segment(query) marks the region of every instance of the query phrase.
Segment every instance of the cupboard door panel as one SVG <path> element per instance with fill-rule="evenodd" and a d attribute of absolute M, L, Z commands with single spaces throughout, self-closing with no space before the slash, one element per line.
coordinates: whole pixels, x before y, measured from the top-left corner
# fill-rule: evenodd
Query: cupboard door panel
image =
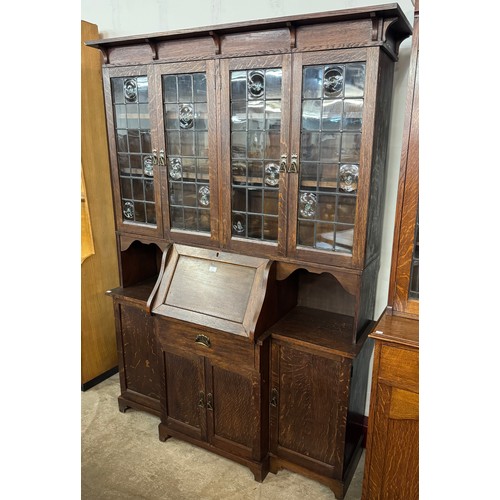
<path fill-rule="evenodd" d="M 160 372 L 158 347 L 153 328 L 152 318 L 141 309 L 134 307 L 120 305 L 121 347 L 125 387 L 121 388 L 144 395 L 159 401 L 160 397 L 160 387 L 159 378 Z"/>
<path fill-rule="evenodd" d="M 162 142 L 165 146 L 165 158 L 160 166 L 162 173 L 165 232 L 173 241 L 209 243 L 218 244 L 219 237 L 218 231 L 217 157 L 218 153 L 217 140 L 216 104 L 215 61 L 199 61 L 199 62 L 163 64 L 155 67 L 155 87 L 158 98 L 159 132 Z"/>
<path fill-rule="evenodd" d="M 165 351 L 164 355 L 166 386 L 166 407 L 164 411 L 167 417 L 166 424 L 171 428 L 198 439 L 206 439 L 206 412 L 205 408 L 206 402 L 204 364 L 204 358 L 198 356 L 180 355 Z"/>
<path fill-rule="evenodd" d="M 278 382 L 277 392 L 271 395 L 272 426 L 273 424 L 271 448 L 276 455 L 305 463 L 309 462 L 314 468 L 320 461 L 340 477 L 342 473 L 345 429 L 347 413 L 348 373 L 342 361 L 315 355 L 308 352 L 301 351 L 285 345 L 273 345 L 273 382 Z"/>
<path fill-rule="evenodd" d="M 112 169 L 115 211 L 117 228 L 126 232 L 155 236 L 162 236 L 163 232 L 162 223 L 158 158 L 155 152 L 157 143 L 154 104 L 154 91 L 151 87 L 152 79 L 152 69 L 148 66 L 123 68 L 105 68 L 103 71 L 111 165 Z"/>
<path fill-rule="evenodd" d="M 240 58 L 221 61 L 221 108 L 223 183 L 224 243 L 235 250 L 259 248 L 267 255 L 285 254 L 286 216 L 286 173 L 289 129 L 290 55 L 257 58 Z M 282 155 L 285 155 L 285 167 L 281 168 Z"/>
<path fill-rule="evenodd" d="M 366 48 L 294 54 L 293 71 L 291 153 L 298 158 L 297 173 L 290 173 L 288 187 L 288 256 L 348 267 L 357 267 L 364 264 L 364 248 L 366 237 L 366 224 L 364 212 L 369 197 L 373 141 L 372 132 L 378 84 L 377 75 L 378 59 L 370 60 Z"/>
<path fill-rule="evenodd" d="M 254 398 L 254 390 L 258 392 L 257 383 L 253 384 L 253 376 L 234 372 L 213 364 L 211 368 L 211 376 L 208 382 L 209 392 L 212 396 L 212 410 L 207 413 L 210 421 L 211 433 L 211 442 L 218 447 L 247 458 L 252 458 L 252 449 L 260 432 L 258 398 Z"/>

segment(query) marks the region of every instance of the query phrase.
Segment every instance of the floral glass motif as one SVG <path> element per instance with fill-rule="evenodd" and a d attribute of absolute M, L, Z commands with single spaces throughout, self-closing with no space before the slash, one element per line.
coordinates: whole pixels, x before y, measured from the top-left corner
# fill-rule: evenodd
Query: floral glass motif
<path fill-rule="evenodd" d="M 269 68 L 265 69 L 253 68 L 246 70 L 239 70 L 230 72 L 231 145 L 232 221 L 232 234 L 239 237 L 276 242 L 278 237 L 278 202 L 281 120 L 282 68 Z"/>
<path fill-rule="evenodd" d="M 134 206 L 132 202 L 128 201 L 124 203 L 123 208 L 123 212 L 124 216 L 128 219 L 133 219 L 134 217 Z"/>
<path fill-rule="evenodd" d="M 339 189 L 345 192 L 351 193 L 357 191 L 358 177 L 359 167 L 356 165 L 351 165 L 345 164 L 340 166 L 339 173 Z"/>
<path fill-rule="evenodd" d="M 348 254 L 352 254 L 358 184 L 364 98 L 365 70 L 365 62 L 306 66 L 303 68 L 301 133 L 300 144 L 300 157 L 297 241 L 298 245 Z"/>
<path fill-rule="evenodd" d="M 208 110 L 206 74 L 202 72 L 194 73 L 167 74 L 162 76 L 164 120 L 166 142 L 170 221 L 172 229 L 210 233 L 210 198 L 209 175 L 208 130 Z"/>
<path fill-rule="evenodd" d="M 144 175 L 148 176 L 149 177 L 153 177 L 153 160 L 152 156 L 146 156 L 144 159 Z"/>
<path fill-rule="evenodd" d="M 117 77 L 111 79 L 112 97 L 117 155 L 120 181 L 120 195 L 122 203 L 123 221 L 152 225 L 156 225 L 155 193 L 153 180 L 154 172 L 152 157 L 150 119 L 148 104 L 148 76 L 137 76 L 135 77 Z"/>
<path fill-rule="evenodd" d="M 198 199 L 200 204 L 204 206 L 209 206 L 210 202 L 210 189 L 208 185 L 204 185 L 199 188 L 198 193 Z"/>

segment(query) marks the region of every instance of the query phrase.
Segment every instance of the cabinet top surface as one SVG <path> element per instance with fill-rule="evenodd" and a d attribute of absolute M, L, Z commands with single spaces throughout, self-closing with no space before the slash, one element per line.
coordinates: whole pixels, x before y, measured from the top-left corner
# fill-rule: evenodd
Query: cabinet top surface
<path fill-rule="evenodd" d="M 391 315 L 384 313 L 382 317 L 369 336 L 377 340 L 386 341 L 397 343 L 418 348 L 419 344 L 419 323 L 418 319 L 412 319 Z"/>
<path fill-rule="evenodd" d="M 325 311 L 298 306 L 269 329 L 273 339 L 283 340 L 307 347 L 316 349 L 320 351 L 329 352 L 348 358 L 355 358 L 361 349 L 363 345 L 369 330 L 365 330 L 361 335 L 359 342 L 353 345 L 350 323 L 351 319 L 347 316 Z"/>
<path fill-rule="evenodd" d="M 86 45 L 97 47 L 108 47 L 119 46 L 172 39 L 179 39 L 192 37 L 220 35 L 259 29 L 274 29 L 282 27 L 294 27 L 329 22 L 336 22 L 370 18 L 399 18 L 400 23 L 399 32 L 402 40 L 412 33 L 411 25 L 397 3 L 379 5 L 357 8 L 275 18 L 254 20 L 242 22 L 176 30 L 165 32 L 159 32 L 148 34 L 86 41 Z"/>

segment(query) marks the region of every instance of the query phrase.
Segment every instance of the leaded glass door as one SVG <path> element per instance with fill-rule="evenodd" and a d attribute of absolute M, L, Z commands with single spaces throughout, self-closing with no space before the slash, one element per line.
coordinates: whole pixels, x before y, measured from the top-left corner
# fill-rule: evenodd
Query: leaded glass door
<path fill-rule="evenodd" d="M 152 77 L 150 66 L 105 69 L 103 71 L 107 109 L 108 124 L 114 192 L 115 215 L 117 230 L 152 236 L 162 236 L 163 232 L 160 199 L 160 187 L 158 165 L 162 153 L 158 149 L 158 143 L 154 121 L 154 110 L 152 109 L 150 84 Z"/>
<path fill-rule="evenodd" d="M 290 55 L 221 60 L 221 114 L 223 211 L 223 239 L 226 246 L 236 251 L 249 252 L 253 249 L 264 255 L 284 255 L 286 251 L 286 172 L 288 162 L 289 121 L 290 111 Z"/>
<path fill-rule="evenodd" d="M 288 252 L 290 256 L 321 262 L 350 266 L 354 256 L 358 258 L 360 238 L 357 218 L 359 200 L 367 201 L 368 187 L 362 184 L 364 153 L 370 145 L 370 139 L 365 145 L 363 128 L 367 98 L 365 81 L 367 72 L 366 50 L 339 50 L 318 53 L 296 54 L 294 58 L 291 153 L 296 159 L 296 168 L 289 176 L 289 223 Z"/>
<path fill-rule="evenodd" d="M 155 69 L 156 94 L 161 102 L 157 102 L 159 135 L 165 147 L 165 163 L 161 166 L 162 184 L 163 215 L 166 236 L 175 242 L 209 244 L 219 245 L 217 174 L 217 142 L 215 66 L 214 61 L 199 61 L 195 62 L 158 65 Z"/>

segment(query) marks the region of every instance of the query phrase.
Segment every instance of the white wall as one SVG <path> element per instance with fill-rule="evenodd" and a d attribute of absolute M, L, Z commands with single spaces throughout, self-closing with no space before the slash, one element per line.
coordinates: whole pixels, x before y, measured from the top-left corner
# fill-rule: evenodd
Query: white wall
<path fill-rule="evenodd" d="M 186 28 L 215 25 L 248 20 L 269 18 L 382 4 L 386 2 L 355 0 L 254 0 L 248 1 L 218 0 L 81 0 L 81 19 L 96 24 L 103 38 L 145 34 Z M 389 141 L 387 185 L 380 272 L 378 278 L 375 311 L 375 320 L 381 315 L 387 305 L 395 210 L 400 163 L 407 83 L 411 43 L 411 37 L 401 44 L 399 59 L 395 66 L 393 101 Z M 398 3 L 412 25 L 414 4 L 409 0 L 402 0 Z M 365 413 L 368 414 L 368 400 Z"/>

